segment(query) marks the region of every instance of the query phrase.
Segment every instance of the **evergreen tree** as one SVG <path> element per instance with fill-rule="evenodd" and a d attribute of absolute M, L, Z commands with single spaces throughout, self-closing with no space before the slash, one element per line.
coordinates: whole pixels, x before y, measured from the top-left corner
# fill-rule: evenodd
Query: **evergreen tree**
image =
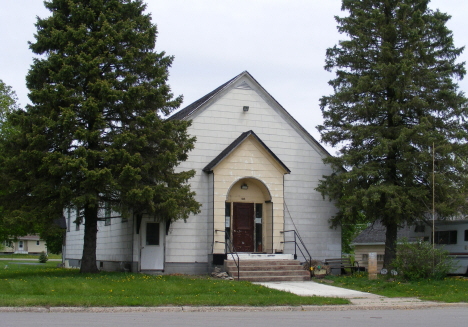
<path fill-rule="evenodd" d="M 386 228 L 384 267 L 389 267 L 394 258 L 398 226 L 429 218 L 432 210 L 432 191 L 434 185 L 436 192 L 436 209 L 439 217 L 455 216 L 466 212 L 467 159 L 468 145 L 467 122 L 468 117 L 467 100 L 454 80 L 465 76 L 464 63 L 455 63 L 463 49 L 454 46 L 451 32 L 445 25 L 451 16 L 428 8 L 428 0 L 342 0 L 342 9 L 350 14 L 345 17 L 336 17 L 339 32 L 346 34 L 348 38 L 332 48 L 327 49 L 325 70 L 336 72 L 336 78 L 328 82 L 334 89 L 333 95 L 321 97 L 321 107 L 324 117 L 324 124 L 318 127 L 324 142 L 341 148 L 337 156 L 325 159 L 333 168 L 335 172 L 321 181 L 317 189 L 336 202 L 341 212 L 331 219 L 333 227 L 345 223 L 354 223 L 361 213 L 371 222 L 380 220 Z M 435 186 L 432 182 L 432 147 L 435 143 Z"/>
<path fill-rule="evenodd" d="M 12 112 L 18 109 L 18 105 L 17 103 L 18 99 L 15 91 L 13 91 L 11 87 L 6 84 L 0 79 L 0 138 L 5 138 L 11 132 L 11 128 L 7 120 L 7 116 Z"/>
<path fill-rule="evenodd" d="M 18 109 L 16 92 L 12 88 L 0 79 L 0 161 L 4 156 L 4 152 L 1 146 L 1 144 L 5 143 L 12 131 L 11 125 L 7 119 L 10 113 L 11 113 Z M 9 225 L 5 218 L 4 205 L 0 201 L 0 243 L 4 241 L 9 241 L 12 236 L 23 234 L 21 226 L 15 224 Z M 2 193 L 0 189 L 0 196 Z"/>
<path fill-rule="evenodd" d="M 9 185 L 1 200 L 6 203 L 10 220 L 24 225 L 50 226 L 56 218 L 62 216 L 64 208 L 80 208 L 81 215 L 77 219 L 84 222 L 84 244 L 81 272 L 96 272 L 96 242 L 98 218 L 108 205 L 122 215 L 148 213 L 163 221 L 172 221 L 199 212 L 199 205 L 186 181 L 194 175 L 194 171 L 177 171 L 178 164 L 186 159 L 195 142 L 186 132 L 190 122 L 162 119 L 180 105 L 182 97 L 174 98 L 167 83 L 168 70 L 174 58 L 154 51 L 157 32 L 149 14 L 144 14 L 145 6 L 140 0 L 51 0 L 43 2 L 53 15 L 43 19 L 38 18 L 35 42 L 29 44 L 36 57 L 26 78 L 32 105 L 12 116 L 11 122 L 20 129 L 22 133 L 5 145 L 9 154 L 2 164 L 2 184 Z"/>

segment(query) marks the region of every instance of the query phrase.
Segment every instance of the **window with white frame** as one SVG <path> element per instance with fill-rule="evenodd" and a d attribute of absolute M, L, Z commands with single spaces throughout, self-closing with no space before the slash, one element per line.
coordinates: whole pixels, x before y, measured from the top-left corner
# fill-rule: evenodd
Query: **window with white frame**
<path fill-rule="evenodd" d="M 11 240 L 7 240 L 3 242 L 3 245 L 6 247 L 12 248 L 13 246 L 13 244 Z"/>

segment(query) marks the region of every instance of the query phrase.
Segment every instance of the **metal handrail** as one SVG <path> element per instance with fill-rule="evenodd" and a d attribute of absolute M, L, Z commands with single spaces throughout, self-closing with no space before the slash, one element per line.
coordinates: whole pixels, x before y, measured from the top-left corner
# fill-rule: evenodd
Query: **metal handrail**
<path fill-rule="evenodd" d="M 225 233 L 225 238 L 226 242 L 223 242 L 215 241 L 215 243 L 221 243 L 225 244 L 225 252 L 227 256 L 228 254 L 228 249 L 230 249 L 229 255 L 230 253 L 233 259 L 233 260 L 236 265 L 238 274 L 237 275 L 237 279 L 239 282 L 240 278 L 240 258 L 231 241 L 230 238 L 229 234 L 226 233 L 225 230 L 215 230 L 215 232 L 221 232 Z M 234 253 L 236 255 L 237 259 L 234 257 Z"/>
<path fill-rule="evenodd" d="M 307 258 L 301 248 L 298 244 L 297 239 L 299 240 L 302 246 L 307 254 L 309 258 L 309 265 L 311 260 L 311 256 L 304 243 L 302 239 L 296 230 L 288 230 L 286 231 L 280 231 L 280 233 L 294 232 L 294 241 L 285 241 L 280 243 L 294 243 L 295 245 L 294 250 L 295 248 L 294 258 L 297 259 L 297 250 L 298 248 L 305 260 L 307 260 Z"/>

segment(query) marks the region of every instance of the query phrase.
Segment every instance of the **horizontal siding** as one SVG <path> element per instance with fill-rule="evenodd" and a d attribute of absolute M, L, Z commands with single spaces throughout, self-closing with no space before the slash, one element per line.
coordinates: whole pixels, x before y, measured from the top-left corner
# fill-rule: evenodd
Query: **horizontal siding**
<path fill-rule="evenodd" d="M 130 217 L 126 222 L 122 222 L 122 218 L 112 218 L 110 226 L 106 226 L 104 221 L 98 221 L 97 247 L 96 251 L 97 261 L 131 261 L 133 233 L 133 221 Z M 73 210 L 71 213 L 71 220 L 72 224 L 69 232 L 66 232 L 66 244 L 65 255 L 66 259 L 82 259 L 83 248 L 84 226 L 80 225 L 80 230 L 76 232 L 75 225 L 73 222 L 76 218 L 76 214 Z M 65 210 L 64 214 L 67 218 L 67 213 Z M 118 214 L 114 213 L 111 215 L 114 216 Z"/>
<path fill-rule="evenodd" d="M 322 176 L 331 173 L 330 168 L 324 165 L 322 161 L 324 154 L 317 151 L 318 146 L 312 145 L 292 127 L 287 118 L 263 99 L 256 90 L 243 90 L 233 88 L 208 107 L 195 115 L 189 133 L 198 139 L 195 148 L 189 155 L 189 160 L 181 164 L 180 169 L 196 169 L 196 175 L 191 181 L 192 188 L 200 199 L 206 198 L 207 202 L 202 208 L 202 213 L 196 217 L 190 217 L 187 221 L 194 221 L 196 225 L 213 226 L 208 224 L 211 214 L 211 200 L 208 199 L 211 186 L 202 169 L 242 133 L 252 129 L 256 134 L 292 172 L 284 176 L 284 201 L 290 211 L 285 210 L 284 229 L 293 229 L 289 212 L 308 248 L 314 258 L 339 257 L 341 253 L 341 230 L 329 228 L 329 220 L 336 212 L 335 206 L 327 200 L 323 200 L 321 194 L 314 190 Z M 184 243 L 184 238 L 190 235 L 201 237 L 205 246 L 205 239 L 200 234 L 201 226 L 195 228 L 191 225 L 189 230 L 178 229 L 173 231 L 167 247 L 175 251 L 166 252 L 166 258 L 171 262 L 184 262 L 183 258 L 187 259 L 185 251 L 191 248 L 190 243 Z M 183 242 L 187 248 L 172 247 L 173 243 Z M 200 256 L 208 255 L 210 249 L 209 245 L 205 253 L 201 253 L 203 246 L 200 246 Z M 243 112 L 242 108 L 245 104 L 249 106 L 249 112 Z M 285 251 L 292 253 L 293 249 L 287 244 Z M 223 228 L 223 222 L 215 225 Z M 224 210 L 220 206 L 216 205 L 217 210 Z M 246 82 L 254 87 L 247 78 Z"/>
<path fill-rule="evenodd" d="M 166 239 L 165 262 L 181 264 L 185 263 L 206 262 L 213 246 L 213 239 L 223 238 L 218 233 L 213 235 L 213 228 L 223 229 L 223 222 L 213 222 L 213 210 L 222 215 L 222 194 L 212 192 L 213 178 L 201 170 L 245 131 L 252 130 L 292 172 L 284 176 L 284 191 L 282 181 L 276 181 L 270 169 L 260 167 L 252 174 L 270 184 L 277 202 L 273 201 L 275 215 L 274 220 L 276 229 L 292 229 L 296 225 L 310 252 L 315 259 L 341 256 L 341 233 L 339 229 L 329 229 L 329 220 L 336 212 L 334 204 L 325 199 L 315 190 L 322 176 L 330 173 L 331 169 L 323 164 L 322 159 L 326 154 L 313 142 L 294 127 L 294 122 L 262 93 L 249 78 L 245 77 L 235 83 L 247 82 L 253 89 L 241 89 L 231 88 L 205 109 L 194 114 L 189 133 L 197 138 L 194 150 L 189 153 L 189 159 L 176 169 L 183 170 L 194 169 L 196 174 L 190 181 L 191 187 L 196 194 L 196 198 L 202 205 L 200 214 L 190 216 L 186 221 L 179 221 L 172 223 Z M 130 256 L 133 247 L 134 260 L 138 259 L 139 235 L 132 235 L 132 222 L 122 223 L 117 219 L 113 219 L 111 226 L 104 226 L 104 222 L 100 223 L 98 235 L 98 257 L 102 260 L 111 260 L 118 257 Z M 66 257 L 80 259 L 82 254 L 83 230 L 75 231 L 71 225 L 71 231 L 67 233 L 67 242 Z M 224 174 L 241 174 L 246 167 L 245 163 L 253 157 L 247 152 L 243 158 L 239 157 L 232 171 L 225 171 Z M 258 161 L 267 166 L 275 165 L 271 160 L 257 156 Z M 275 244 L 282 240 L 283 235 L 275 233 Z M 292 246 L 287 244 L 284 252 L 293 253 Z M 283 201 L 286 205 L 284 209 L 284 222 L 282 214 L 278 215 L 278 210 L 283 210 Z M 249 112 L 243 112 L 242 106 L 249 106 Z"/>

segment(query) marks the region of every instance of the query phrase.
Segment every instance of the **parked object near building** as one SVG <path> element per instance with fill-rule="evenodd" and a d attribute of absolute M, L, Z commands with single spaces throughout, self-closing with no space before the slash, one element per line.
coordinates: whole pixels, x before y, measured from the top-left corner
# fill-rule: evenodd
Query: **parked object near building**
<path fill-rule="evenodd" d="M 8 254 L 12 253 L 19 254 L 39 254 L 42 252 L 47 252 L 46 244 L 44 240 L 41 240 L 38 235 L 28 235 L 24 236 L 19 236 L 16 240 L 12 240 L 5 242 L 4 247 L 2 250 L 3 253 Z"/>
<path fill-rule="evenodd" d="M 435 226 L 434 235 L 435 245 L 440 248 L 440 247 L 449 252 L 449 254 L 454 260 L 454 268 L 450 273 L 457 274 L 463 274 L 468 275 L 468 222 L 467 218 L 462 220 L 457 220 L 435 221 Z M 433 237 L 432 228 L 425 227 L 424 234 L 424 239 L 432 241 Z"/>
<path fill-rule="evenodd" d="M 190 216 L 186 221 L 177 221 L 169 225 L 156 217 L 131 215 L 126 219 L 105 210 L 101 210 L 102 221 L 98 222 L 97 251 L 97 266 L 105 270 L 124 270 L 171 273 L 208 273 L 213 265 L 221 265 L 234 248 L 239 253 L 292 254 L 296 252 L 294 240 L 296 234 L 288 231 L 295 230 L 315 260 L 341 256 L 341 230 L 329 228 L 328 219 L 338 211 L 334 205 L 314 190 L 322 176 L 331 173 L 331 169 L 323 163 L 322 159 L 330 154 L 247 72 L 243 72 L 172 116 L 168 119 L 193 120 L 187 132 L 197 138 L 194 150 L 189 153 L 189 158 L 178 167 L 181 171 L 194 169 L 197 174 L 190 181 L 191 189 L 196 192 L 196 198 L 202 205 L 200 214 Z M 76 210 L 66 210 L 67 231 L 65 250 L 65 259 L 70 266 L 79 266 L 83 249 L 83 228 L 75 222 Z"/>

